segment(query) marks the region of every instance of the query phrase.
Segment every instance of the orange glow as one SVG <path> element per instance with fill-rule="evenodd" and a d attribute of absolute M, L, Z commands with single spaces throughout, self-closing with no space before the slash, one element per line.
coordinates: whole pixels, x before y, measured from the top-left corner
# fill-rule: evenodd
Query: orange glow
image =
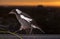
<path fill-rule="evenodd" d="M 3 5 L 8 6 L 35 6 L 39 5 L 48 6 L 60 6 L 60 2 L 0 2 L 0 6 L 1 5 L 5 6 Z"/>

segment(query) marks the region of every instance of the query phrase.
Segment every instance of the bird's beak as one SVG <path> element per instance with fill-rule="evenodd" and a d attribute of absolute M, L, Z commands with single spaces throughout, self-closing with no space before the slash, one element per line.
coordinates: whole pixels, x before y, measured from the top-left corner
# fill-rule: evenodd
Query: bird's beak
<path fill-rule="evenodd" d="M 10 12 L 7 14 L 13 14 L 15 12 Z"/>

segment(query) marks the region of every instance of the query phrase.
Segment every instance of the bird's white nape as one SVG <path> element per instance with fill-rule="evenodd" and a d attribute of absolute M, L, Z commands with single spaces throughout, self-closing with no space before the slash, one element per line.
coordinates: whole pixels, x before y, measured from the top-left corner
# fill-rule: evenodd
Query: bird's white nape
<path fill-rule="evenodd" d="M 23 12 L 18 9 L 16 9 L 16 11 L 19 15 L 20 14 L 22 13 Z"/>

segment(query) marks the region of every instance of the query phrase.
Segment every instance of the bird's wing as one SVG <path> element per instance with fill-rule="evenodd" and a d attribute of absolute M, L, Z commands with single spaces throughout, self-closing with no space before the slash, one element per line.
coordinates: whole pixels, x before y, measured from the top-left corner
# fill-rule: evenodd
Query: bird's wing
<path fill-rule="evenodd" d="M 32 19 L 24 16 L 25 15 L 20 15 L 21 18 L 29 22 L 33 20 Z"/>

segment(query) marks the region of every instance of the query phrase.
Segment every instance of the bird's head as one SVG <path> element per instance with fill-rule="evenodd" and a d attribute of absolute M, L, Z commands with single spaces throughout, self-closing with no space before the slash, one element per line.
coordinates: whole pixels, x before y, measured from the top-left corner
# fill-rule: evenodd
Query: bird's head
<path fill-rule="evenodd" d="M 22 12 L 22 11 L 18 9 L 16 9 L 12 10 L 9 14 L 21 14 Z"/>

